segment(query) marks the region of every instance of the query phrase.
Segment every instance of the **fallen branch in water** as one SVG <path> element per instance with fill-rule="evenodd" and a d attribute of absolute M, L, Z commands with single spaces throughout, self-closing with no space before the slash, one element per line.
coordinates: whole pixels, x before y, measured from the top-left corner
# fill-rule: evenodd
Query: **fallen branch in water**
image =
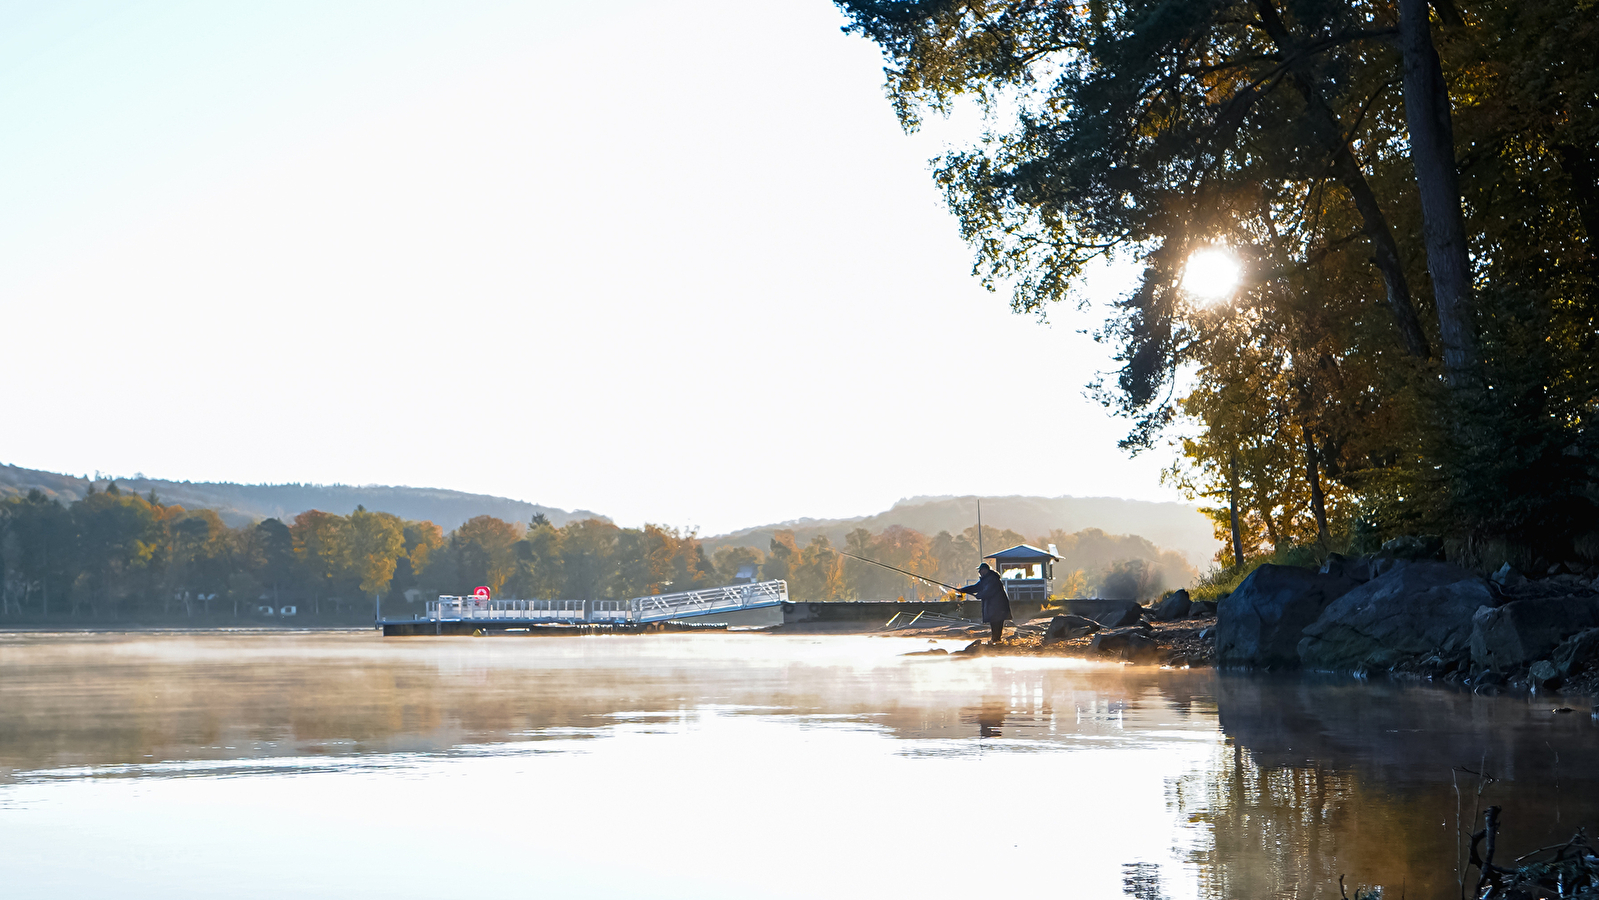
<path fill-rule="evenodd" d="M 1484 813 L 1484 828 L 1471 838 L 1470 864 L 1479 867 L 1480 876 L 1474 896 L 1478 900 L 1537 900 L 1541 898 L 1599 898 L 1599 856 L 1588 840 L 1585 829 L 1579 828 L 1570 841 L 1537 850 L 1516 859 L 1513 867 L 1498 866 L 1492 862 L 1499 826 L 1500 806 L 1490 806 Z M 1479 841 L 1484 849 L 1481 857 L 1478 853 Z"/>

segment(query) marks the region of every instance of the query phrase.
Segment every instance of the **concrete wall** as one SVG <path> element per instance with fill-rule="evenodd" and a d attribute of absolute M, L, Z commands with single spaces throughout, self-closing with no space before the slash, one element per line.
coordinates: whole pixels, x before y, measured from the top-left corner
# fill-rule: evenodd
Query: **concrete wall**
<path fill-rule="evenodd" d="M 886 622 L 896 614 L 905 613 L 912 615 L 924 611 L 976 621 L 981 618 L 981 602 L 976 600 L 911 602 L 885 601 L 792 602 L 785 605 L 785 622 L 816 621 L 871 621 Z M 1043 604 L 1038 601 L 1011 601 L 1012 621 L 1024 621 L 1038 616 Z"/>

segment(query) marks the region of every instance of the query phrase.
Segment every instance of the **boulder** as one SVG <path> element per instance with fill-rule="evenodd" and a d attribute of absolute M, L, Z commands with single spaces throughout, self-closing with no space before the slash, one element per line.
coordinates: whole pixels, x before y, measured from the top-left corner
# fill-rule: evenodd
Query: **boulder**
<path fill-rule="evenodd" d="M 1547 660 L 1540 660 L 1529 666 L 1528 678 L 1535 685 L 1542 687 L 1552 686 L 1561 680 L 1561 676 L 1555 665 Z"/>
<path fill-rule="evenodd" d="M 1142 630 L 1137 628 L 1129 628 L 1120 630 L 1102 632 L 1094 636 L 1091 646 L 1093 650 L 1102 654 L 1115 656 L 1133 662 L 1154 662 L 1160 658 L 1161 652 L 1156 641 Z"/>
<path fill-rule="evenodd" d="M 1546 656 L 1568 638 L 1582 631 L 1599 626 L 1599 596 L 1575 596 L 1530 598 L 1514 600 L 1496 608 L 1481 609 L 1475 614 L 1470 642 L 1472 661 L 1479 666 L 1500 671 L 1519 668 Z"/>
<path fill-rule="evenodd" d="M 1358 582 L 1364 582 L 1369 580 L 1373 577 L 1371 557 L 1350 558 L 1337 553 L 1330 553 L 1319 570 L 1321 574 L 1349 578 Z"/>
<path fill-rule="evenodd" d="M 1490 576 L 1490 580 L 1501 587 L 1515 587 L 1526 583 L 1527 579 L 1513 568 L 1507 561 L 1494 573 Z"/>
<path fill-rule="evenodd" d="M 1047 644 L 1055 642 L 1074 638 L 1099 631 L 1101 627 L 1098 623 L 1085 617 L 1074 615 L 1058 615 L 1051 619 L 1043 638 L 1043 643 Z"/>
<path fill-rule="evenodd" d="M 1426 560 L 1400 563 L 1382 575 L 1342 595 L 1323 610 L 1315 622 L 1306 627 L 1297 649 L 1301 664 L 1308 668 L 1335 671 L 1388 668 L 1405 659 L 1435 655 L 1444 660 L 1462 660 L 1469 655 L 1474 613 L 1497 602 L 1486 581 L 1461 568 L 1447 563 Z"/>
<path fill-rule="evenodd" d="M 1203 618 L 1214 617 L 1217 613 L 1218 603 L 1214 601 L 1198 600 L 1191 603 L 1188 616 L 1190 618 Z"/>
<path fill-rule="evenodd" d="M 1599 628 L 1593 628 L 1578 633 L 1568 638 L 1556 648 L 1551 657 L 1551 661 L 1561 677 L 1569 677 L 1590 669 L 1599 668 Z"/>
<path fill-rule="evenodd" d="M 1170 593 L 1151 606 L 1151 617 L 1156 621 L 1172 621 L 1186 617 L 1191 609 L 1191 601 L 1187 590 L 1178 590 Z"/>
<path fill-rule="evenodd" d="M 1096 621 L 1104 628 L 1117 628 L 1135 624 L 1143 614 L 1143 608 L 1132 600 L 1088 599 L 1075 599 L 1062 602 L 1062 607 L 1065 614 L 1081 616 Z"/>
<path fill-rule="evenodd" d="M 1219 605 L 1216 632 L 1217 663 L 1223 665 L 1272 666 L 1298 666 L 1298 644 L 1306 627 L 1315 622 L 1330 603 L 1356 586 L 1356 581 L 1341 576 L 1327 575 L 1305 568 L 1267 564 L 1256 569 Z"/>

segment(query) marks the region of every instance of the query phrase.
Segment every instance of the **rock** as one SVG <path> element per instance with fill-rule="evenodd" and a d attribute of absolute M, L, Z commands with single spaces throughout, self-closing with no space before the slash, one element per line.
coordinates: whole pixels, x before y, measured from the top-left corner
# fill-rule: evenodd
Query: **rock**
<path fill-rule="evenodd" d="M 1369 654 L 1358 664 L 1349 668 L 1361 673 L 1392 670 L 1396 666 L 1405 658 L 1404 654 L 1392 648 L 1378 648 Z"/>
<path fill-rule="evenodd" d="M 1514 569 L 1507 561 L 1489 579 L 1496 584 L 1503 586 L 1513 586 L 1524 584 L 1527 579 Z"/>
<path fill-rule="evenodd" d="M 1551 656 L 1551 661 L 1559 674 L 1563 679 L 1590 669 L 1599 668 L 1599 627 L 1583 631 L 1569 637 L 1555 649 Z"/>
<path fill-rule="evenodd" d="M 1154 604 L 1151 609 L 1152 617 L 1155 621 L 1172 621 L 1186 617 L 1192 605 L 1188 592 L 1184 590 L 1178 590 L 1170 593 Z"/>
<path fill-rule="evenodd" d="M 1401 536 L 1386 542 L 1381 546 L 1381 554 L 1409 561 L 1436 559 L 1441 557 L 1443 549 L 1443 540 L 1438 535 L 1422 535 L 1418 536 Z"/>
<path fill-rule="evenodd" d="M 1088 599 L 1075 599 L 1062 602 L 1062 609 L 1065 614 L 1076 615 L 1092 619 L 1105 628 L 1116 628 L 1128 626 L 1138 622 L 1144 610 L 1133 600 Z"/>
<path fill-rule="evenodd" d="M 1142 630 L 1134 627 L 1119 630 L 1102 632 L 1094 636 L 1091 646 L 1097 652 L 1107 655 L 1113 655 L 1125 660 L 1136 662 L 1148 662 L 1157 660 L 1162 655 L 1157 642 Z"/>
<path fill-rule="evenodd" d="M 1561 676 L 1554 664 L 1547 660 L 1538 660 L 1529 668 L 1528 677 L 1534 684 L 1540 687 L 1552 686 L 1560 680 Z"/>
<path fill-rule="evenodd" d="M 1496 672 L 1489 671 L 1471 679 L 1472 683 L 1477 686 L 1487 686 L 1491 687 L 1504 685 L 1508 682 L 1504 676 Z"/>
<path fill-rule="evenodd" d="M 948 651 L 942 648 L 927 649 L 929 650 L 913 651 L 901 655 L 903 656 L 930 656 L 947 655 Z"/>
<path fill-rule="evenodd" d="M 1267 564 L 1253 571 L 1225 601 L 1219 604 L 1216 630 L 1217 662 L 1222 665 L 1275 666 L 1298 666 L 1298 645 L 1305 628 L 1316 621 L 1329 604 L 1356 586 L 1356 582 L 1347 578 L 1323 574 L 1304 568 Z"/>
<path fill-rule="evenodd" d="M 1099 631 L 1101 627 L 1098 623 L 1085 617 L 1074 615 L 1059 615 L 1052 618 L 1043 637 L 1043 643 L 1048 644 L 1055 642 L 1074 638 Z"/>
<path fill-rule="evenodd" d="M 1217 613 L 1217 603 L 1213 601 L 1200 600 L 1191 602 L 1188 618 L 1206 618 L 1215 616 Z"/>
<path fill-rule="evenodd" d="M 1297 648 L 1300 661 L 1307 668 L 1336 671 L 1389 669 L 1404 659 L 1436 655 L 1443 659 L 1463 659 L 1469 655 L 1474 615 L 1479 608 L 1497 603 L 1486 581 L 1455 565 L 1430 560 L 1400 563 L 1381 576 L 1351 590 L 1328 605 L 1315 622 L 1306 627 Z"/>
<path fill-rule="evenodd" d="M 976 640 L 971 643 L 961 650 L 955 651 L 949 655 L 956 656 L 974 657 L 983 655 L 984 644 L 982 640 Z"/>
<path fill-rule="evenodd" d="M 1349 578 L 1357 582 L 1369 581 L 1373 576 L 1371 558 L 1363 557 L 1352 559 L 1337 553 L 1330 553 L 1319 570 L 1321 574 Z"/>
<path fill-rule="evenodd" d="M 1470 645 L 1472 661 L 1479 666 L 1501 671 L 1518 668 L 1545 657 L 1565 640 L 1581 631 L 1599 626 L 1599 597 L 1586 596 L 1542 597 L 1514 600 L 1496 608 L 1481 609 L 1474 616 Z"/>

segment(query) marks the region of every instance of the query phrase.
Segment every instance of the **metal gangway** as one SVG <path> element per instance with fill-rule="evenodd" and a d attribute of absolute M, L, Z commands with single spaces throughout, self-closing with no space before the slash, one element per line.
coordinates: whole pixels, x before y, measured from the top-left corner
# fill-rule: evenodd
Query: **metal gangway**
<path fill-rule="evenodd" d="M 452 621 L 477 620 L 560 623 L 647 623 L 687 618 L 742 609 L 767 607 L 788 602 L 787 581 L 771 581 L 633 598 L 628 600 L 551 600 L 493 599 L 483 596 L 441 596 L 427 602 L 425 621 Z"/>
<path fill-rule="evenodd" d="M 788 596 L 786 580 L 772 581 L 634 598 L 631 602 L 632 621 L 644 623 L 686 618 L 718 612 L 776 605 L 787 601 Z"/>

